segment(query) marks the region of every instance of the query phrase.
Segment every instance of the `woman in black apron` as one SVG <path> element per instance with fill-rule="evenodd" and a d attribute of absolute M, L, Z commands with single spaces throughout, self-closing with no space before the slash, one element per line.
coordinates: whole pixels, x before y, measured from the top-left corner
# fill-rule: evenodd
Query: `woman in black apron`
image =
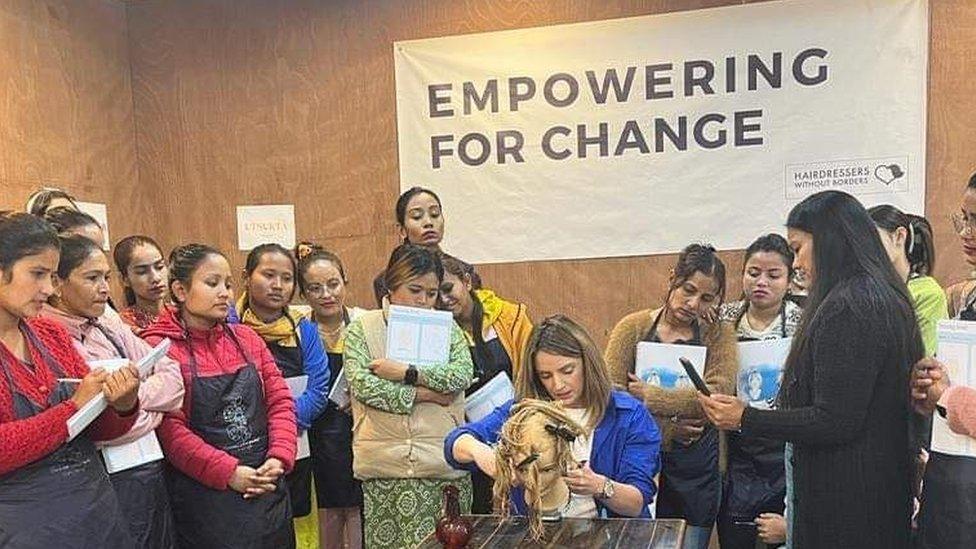
<path fill-rule="evenodd" d="M 930 450 L 925 470 L 918 525 L 917 546 L 924 549 L 952 549 L 972 547 L 976 536 L 976 458 L 952 455 Z M 974 174 L 965 190 L 959 212 L 955 213 L 952 218 L 953 224 L 963 243 L 966 262 L 971 266 L 976 265 L 976 174 Z M 950 314 L 957 320 L 976 321 L 976 285 L 972 280 L 959 283 L 946 289 L 950 299 Z M 947 429 L 945 418 L 933 414 L 933 428 Z"/>
<path fill-rule="evenodd" d="M 488 289 L 475 289 L 473 284 L 474 268 L 465 262 L 446 254 L 441 254 L 444 267 L 444 278 L 441 285 L 438 308 L 451 311 L 468 338 L 469 348 L 474 366 L 474 380 L 465 393 L 469 397 L 498 375 L 506 375 L 513 384 L 520 368 L 522 356 L 533 329 L 524 305 L 505 301 Z M 493 514 L 493 479 L 478 469 L 472 471 L 472 514 Z"/>
<path fill-rule="evenodd" d="M 283 476 L 294 464 L 297 430 L 291 394 L 263 341 L 248 327 L 223 323 L 231 298 L 231 276 L 229 262 L 216 250 L 205 245 L 191 244 L 174 249 L 170 258 L 170 289 L 178 307 L 166 310 L 144 336 L 152 344 L 168 336 L 173 342 L 168 355 L 180 363 L 188 393 L 182 410 L 167 415 L 157 431 L 169 463 L 168 480 L 179 548 L 265 548 L 294 547 L 295 541 L 288 491 Z"/>
<path fill-rule="evenodd" d="M 309 431 L 319 518 L 321 547 L 325 549 L 362 548 L 362 509 L 363 497 L 361 483 L 353 477 L 352 430 L 352 417 L 347 403 L 341 410 L 334 400 L 329 400 L 325 411 L 312 425 Z M 299 283 L 303 295 L 313 310 L 311 317 L 316 326 L 322 344 L 327 350 L 330 373 L 330 391 L 342 376 L 344 335 L 347 325 L 363 311 L 359 309 L 346 307 L 346 279 L 342 262 L 336 255 L 317 248 L 300 258 Z M 348 399 L 348 392 L 340 389 L 336 400 Z"/>
<path fill-rule="evenodd" d="M 308 431 L 313 423 L 326 409 L 329 381 L 329 371 L 326 355 L 319 340 L 316 326 L 306 318 L 299 318 L 288 306 L 295 292 L 295 276 L 297 264 L 291 252 L 277 244 L 263 244 L 253 249 L 247 256 L 245 267 L 245 290 L 238 302 L 241 323 L 254 329 L 266 343 L 285 379 L 306 376 L 306 386 L 303 392 L 295 397 L 296 417 L 300 434 Z M 286 478 L 289 488 L 293 514 L 297 518 L 310 516 L 312 509 L 312 461 L 310 455 L 298 459 L 293 470 Z M 310 519 L 311 532 L 302 529 L 301 524 L 295 526 L 300 538 L 308 538 L 309 543 L 314 542 L 314 532 L 317 528 L 317 519 Z"/>
<path fill-rule="evenodd" d="M 0 527 L 0 547 L 33 548 L 63 547 L 72 548 L 134 548 L 114 493 L 92 441 L 110 439 L 126 433 L 136 419 L 139 381 L 127 367 L 110 375 L 101 370 L 92 372 L 74 349 L 69 335 L 58 324 L 42 319 L 25 321 L 39 314 L 41 305 L 53 292 L 52 278 L 59 260 L 59 244 L 53 229 L 40 219 L 24 214 L 1 214 L 0 219 L 0 407 Z M 71 415 L 101 392 L 110 406 L 94 423 L 70 441 L 66 422 Z M 81 378 L 81 383 L 61 381 L 68 378 Z"/>
<path fill-rule="evenodd" d="M 140 397 L 139 418 L 132 430 L 121 439 L 99 444 L 109 475 L 132 535 L 140 548 L 171 549 L 175 542 L 175 532 L 164 476 L 164 461 L 161 453 L 141 461 L 124 463 L 123 455 L 132 456 L 132 447 L 122 448 L 130 443 L 159 448 L 155 433 L 164 413 L 179 410 L 185 389 L 178 365 L 166 356 L 156 362 L 150 375 L 146 378 Z M 81 237 L 62 238 L 60 263 L 58 269 L 59 288 L 49 305 L 45 305 L 41 316 L 57 322 L 66 329 L 87 361 L 126 359 L 133 363 L 151 353 L 152 348 L 119 319 L 105 316 L 105 300 L 109 292 L 108 277 L 111 271 L 107 258 L 98 244 Z"/>
<path fill-rule="evenodd" d="M 694 549 L 706 547 L 718 513 L 721 488 L 718 431 L 706 425 L 692 388 L 654 386 L 635 377 L 636 348 L 640 341 L 701 346 L 708 347 L 703 379 L 714 391 L 731 391 L 737 363 L 734 334 L 730 326 L 716 322 L 715 315 L 724 295 L 726 269 L 712 247 L 695 244 L 685 248 L 680 255 L 671 278 L 669 291 L 663 308 L 632 313 L 620 321 L 611 333 L 606 352 L 606 359 L 614 383 L 628 387 L 632 394 L 643 401 L 657 421 L 662 433 L 662 463 L 659 494 L 656 505 L 657 517 L 685 519 L 688 523 L 684 547 Z"/>
<path fill-rule="evenodd" d="M 719 540 L 723 549 L 752 549 L 756 546 L 757 523 L 769 519 L 762 514 L 784 515 L 786 484 L 783 442 L 759 437 L 747 437 L 731 431 L 728 435 L 728 465 L 723 487 L 723 494 L 718 523 Z M 743 272 L 743 300 L 723 305 L 719 314 L 720 320 L 733 325 L 739 342 L 778 339 L 792 337 L 800 320 L 801 310 L 794 302 L 786 299 L 792 274 L 793 253 L 785 239 L 775 233 L 758 238 L 745 252 Z M 776 403 L 768 398 L 758 400 L 747 397 L 745 374 L 741 372 L 737 392 L 742 400 L 761 407 L 774 407 Z"/>

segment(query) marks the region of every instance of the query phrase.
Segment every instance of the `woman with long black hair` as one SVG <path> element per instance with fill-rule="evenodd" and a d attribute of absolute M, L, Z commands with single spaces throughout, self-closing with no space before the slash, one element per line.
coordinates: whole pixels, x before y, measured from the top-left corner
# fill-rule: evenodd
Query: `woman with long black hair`
<path fill-rule="evenodd" d="M 896 272 L 864 207 L 848 194 L 828 190 L 805 199 L 791 211 L 787 222 L 789 243 L 795 252 L 794 268 L 803 269 L 811 283 L 809 300 L 786 366 L 779 409 L 765 410 L 747 407 L 734 396 L 697 396 L 710 420 L 722 430 L 740 430 L 742 434 L 785 440 L 793 445 L 792 547 L 802 549 L 808 547 L 874 547 L 897 548 L 909 546 L 913 458 L 911 439 L 912 414 L 908 383 L 911 366 L 923 356 L 923 347 L 910 296 L 904 280 Z"/>

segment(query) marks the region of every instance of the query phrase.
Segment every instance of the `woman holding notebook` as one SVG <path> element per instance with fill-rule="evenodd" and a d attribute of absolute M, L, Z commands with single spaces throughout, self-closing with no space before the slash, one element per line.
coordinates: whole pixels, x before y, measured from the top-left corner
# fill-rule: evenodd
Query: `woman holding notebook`
<path fill-rule="evenodd" d="M 164 478 L 164 464 L 161 451 L 152 459 L 143 463 L 116 463 L 112 458 L 119 456 L 112 449 L 138 443 L 159 450 L 159 444 L 154 431 L 161 422 L 164 413 L 178 410 L 182 403 L 184 388 L 178 365 L 165 355 L 155 363 L 152 373 L 144 379 L 139 392 L 140 409 L 135 425 L 122 437 L 99 444 L 120 504 L 130 526 L 130 533 L 140 547 L 166 549 L 174 546 L 175 536 L 171 511 Z M 72 336 L 75 347 L 87 362 L 114 359 L 123 359 L 134 363 L 152 352 L 152 347 L 133 333 L 119 318 L 103 316 L 110 289 L 108 279 L 111 269 L 105 254 L 98 245 L 84 237 L 61 237 L 61 253 L 57 273 L 58 287 L 42 310 L 41 316 L 58 323 Z"/>
<path fill-rule="evenodd" d="M 333 400 L 329 400 L 323 413 L 312 424 L 309 434 L 311 444 L 321 545 L 322 549 L 360 549 L 362 545 L 362 527 L 361 512 L 363 497 L 361 484 L 353 475 L 352 433 L 353 421 L 348 405 L 340 407 Z M 336 385 L 343 370 L 343 353 L 345 337 L 349 324 L 366 311 L 347 305 L 347 279 L 343 263 L 337 255 L 323 249 L 310 246 L 299 252 L 298 283 L 302 294 L 311 308 L 310 318 L 327 353 L 330 373 L 330 389 L 340 393 L 336 400 L 348 399 L 348 390 Z"/>
<path fill-rule="evenodd" d="M 738 364 L 735 337 L 731 324 L 716 322 L 716 314 L 725 293 L 725 268 L 712 247 L 693 244 L 684 249 L 679 256 L 669 283 L 669 290 L 663 307 L 635 312 L 623 318 L 611 332 L 605 354 L 612 381 L 619 386 L 626 386 L 630 393 L 643 402 L 655 418 L 662 433 L 662 461 L 657 516 L 663 518 L 683 518 L 689 523 L 684 548 L 706 548 L 718 512 L 721 488 L 718 432 L 707 425 L 693 388 L 655 386 L 639 379 L 635 374 L 638 343 L 645 342 L 699 346 L 707 347 L 703 378 L 712 391 L 731 393 Z"/>
<path fill-rule="evenodd" d="M 53 279 L 58 267 L 60 243 L 52 226 L 32 215 L 0 213 L 0 442 L 0 547 L 130 548 L 134 546 L 116 497 L 92 440 L 113 440 L 129 431 L 138 418 L 139 378 L 128 365 L 111 374 L 100 368 L 91 370 L 76 350 L 70 336 L 57 322 L 37 317 L 45 301 L 54 293 Z M 68 421 L 78 410 L 102 394 L 109 407 L 79 435 L 69 440 Z"/>
<path fill-rule="evenodd" d="M 366 545 L 370 548 L 414 547 L 433 530 L 442 509 L 442 489 L 451 483 L 460 488 L 462 513 L 470 509 L 471 485 L 468 472 L 454 470 L 445 460 L 442 451 L 443 440 L 453 428 L 464 422 L 464 391 L 471 382 L 473 368 L 465 335 L 452 320 L 447 362 L 417 368 L 388 358 L 386 352 L 388 309 L 366 312 L 348 326 L 344 343 L 344 368 L 352 396 L 354 467 L 355 476 L 363 481 Z M 443 275 L 443 267 L 437 252 L 411 244 L 402 244 L 393 251 L 385 273 L 387 293 L 384 304 L 426 309 L 434 309 Z"/>

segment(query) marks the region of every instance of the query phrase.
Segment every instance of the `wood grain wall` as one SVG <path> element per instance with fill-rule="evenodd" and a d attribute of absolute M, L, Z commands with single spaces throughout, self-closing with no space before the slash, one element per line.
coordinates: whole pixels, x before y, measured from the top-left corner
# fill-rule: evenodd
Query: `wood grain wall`
<path fill-rule="evenodd" d="M 578 0 L 566 2 L 478 0 L 347 1 L 285 0 L 148 0 L 128 5 L 141 193 L 149 200 L 150 215 L 166 245 L 193 240 L 213 241 L 227 251 L 236 248 L 235 204 L 295 203 L 299 237 L 323 243 L 346 259 L 356 303 L 371 304 L 370 278 L 382 267 L 397 238 L 392 211 L 398 185 L 392 42 L 399 40 L 557 24 L 711 7 L 741 2 L 721 0 Z M 966 76 L 976 70 L 976 2 L 965 0 L 933 0 L 932 13 L 927 210 L 935 226 L 941 256 L 937 274 L 946 282 L 966 274 L 946 215 L 953 210 L 968 174 L 976 168 L 974 141 L 976 81 Z M 612 325 L 626 312 L 660 303 L 674 256 L 648 257 L 488 265 L 479 268 L 487 284 L 505 296 L 526 302 L 535 318 L 561 310 L 581 319 L 601 344 Z M 739 292 L 740 253 L 723 254 L 730 268 L 730 295 Z M 447 230 L 451 230 L 451 204 L 445 204 Z"/>
<path fill-rule="evenodd" d="M 29 190 L 44 182 L 59 184 L 90 200 L 108 202 L 114 239 L 138 230 L 157 236 L 165 246 L 193 240 L 211 242 L 230 252 L 236 248 L 235 205 L 295 203 L 300 238 L 316 240 L 339 252 L 348 263 L 355 302 L 371 305 L 370 279 L 381 268 L 397 239 L 392 211 L 398 185 L 392 42 L 401 40 L 614 18 L 741 3 L 728 0 L 519 0 L 332 0 L 144 0 L 123 5 L 99 0 L 13 1 L 0 6 L 0 94 L 0 207 L 18 205 Z M 976 169 L 976 110 L 971 106 L 976 89 L 976 1 L 932 0 L 929 112 L 927 213 L 934 225 L 940 254 L 937 276 L 946 283 L 966 275 L 948 219 L 970 172 Z M 562 310 L 582 319 L 601 343 L 614 322 L 628 311 L 660 302 L 673 256 L 650 257 L 491 265 L 480 268 L 486 283 L 506 296 L 526 302 L 535 317 Z M 738 253 L 723 254 L 733 274 L 742 268 Z M 730 293 L 738 292 L 737 276 L 730 278 Z M 451 206 L 446 204 L 447 230 L 451 229 Z M 241 266 L 242 254 L 234 252 L 235 266 Z"/>
<path fill-rule="evenodd" d="M 105 0 L 6 0 L 0 4 L 0 176 L 0 209 L 22 209 L 25 198 L 35 189 L 44 185 L 62 187 L 85 201 L 108 203 L 111 233 L 115 236 L 141 230 L 140 213 L 144 214 L 136 193 L 137 173 L 125 5 Z"/>

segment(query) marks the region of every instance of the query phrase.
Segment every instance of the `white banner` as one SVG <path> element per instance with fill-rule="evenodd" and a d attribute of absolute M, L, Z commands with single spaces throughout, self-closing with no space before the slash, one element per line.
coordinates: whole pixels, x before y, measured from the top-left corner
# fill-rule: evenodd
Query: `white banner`
<path fill-rule="evenodd" d="M 781 230 L 790 207 L 811 193 L 834 188 L 854 194 L 868 206 L 886 202 L 920 214 L 924 206 L 925 130 L 928 9 L 926 0 L 785 0 L 753 4 L 588 23 L 400 42 L 394 45 L 401 189 L 424 185 L 441 194 L 447 223 L 444 249 L 475 263 L 673 253 L 692 241 L 708 241 L 723 249 L 743 248 L 763 232 Z"/>

